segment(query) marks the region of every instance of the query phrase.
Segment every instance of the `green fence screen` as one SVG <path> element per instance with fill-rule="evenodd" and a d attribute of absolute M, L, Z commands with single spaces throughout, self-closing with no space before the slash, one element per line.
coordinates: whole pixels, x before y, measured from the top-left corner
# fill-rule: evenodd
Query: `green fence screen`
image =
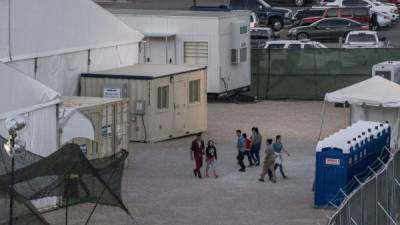
<path fill-rule="evenodd" d="M 386 48 L 388 49 L 338 49 L 251 49 L 251 84 L 250 95 L 255 96 L 259 99 L 288 99 L 311 100 L 318 100 L 323 99 L 324 94 L 350 85 L 371 77 L 372 69 L 372 65 L 385 61 L 400 61 L 400 49 Z"/>

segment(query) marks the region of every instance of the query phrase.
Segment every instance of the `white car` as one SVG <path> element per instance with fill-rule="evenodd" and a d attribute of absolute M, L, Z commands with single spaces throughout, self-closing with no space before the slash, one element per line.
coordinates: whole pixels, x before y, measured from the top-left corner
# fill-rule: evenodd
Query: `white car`
<path fill-rule="evenodd" d="M 339 3 L 339 6 L 362 6 L 369 7 L 371 12 L 375 12 L 384 14 L 385 15 L 390 17 L 391 21 L 395 21 L 399 19 L 399 13 L 397 7 L 372 0 L 334 0 Z"/>
<path fill-rule="evenodd" d="M 270 41 L 266 42 L 265 48 L 283 49 L 294 48 L 327 48 L 327 47 L 319 42 L 315 41 L 307 40 L 273 40 L 275 41 Z"/>
<path fill-rule="evenodd" d="M 386 39 L 384 38 L 378 38 L 378 35 L 376 31 L 352 31 L 347 34 L 347 35 L 344 43 L 342 47 L 345 48 L 382 48 L 386 47 L 385 44 Z"/>
<path fill-rule="evenodd" d="M 377 15 L 377 20 L 379 27 L 388 27 L 392 24 L 392 20 L 390 16 L 390 15 L 379 12 L 376 12 L 372 10 L 370 10 L 371 15 L 372 13 L 376 13 Z"/>

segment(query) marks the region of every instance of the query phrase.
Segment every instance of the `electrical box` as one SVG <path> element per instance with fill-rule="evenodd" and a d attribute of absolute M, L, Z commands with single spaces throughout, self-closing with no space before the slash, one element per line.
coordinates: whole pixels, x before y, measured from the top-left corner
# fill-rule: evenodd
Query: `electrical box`
<path fill-rule="evenodd" d="M 144 115 L 145 113 L 145 101 L 143 100 L 136 100 L 135 103 L 134 108 L 135 106 L 134 111 L 137 116 L 138 115 Z"/>
<path fill-rule="evenodd" d="M 238 22 L 233 22 L 231 25 L 231 61 L 232 64 L 238 64 L 242 62 L 247 61 L 247 52 L 248 46 L 247 42 L 249 34 L 249 28 L 248 24 L 250 24 L 246 21 L 242 21 Z"/>

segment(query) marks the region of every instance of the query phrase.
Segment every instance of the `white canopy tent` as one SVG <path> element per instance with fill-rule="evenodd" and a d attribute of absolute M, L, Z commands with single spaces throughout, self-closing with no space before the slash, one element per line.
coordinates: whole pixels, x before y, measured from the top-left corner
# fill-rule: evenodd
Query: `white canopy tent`
<path fill-rule="evenodd" d="M 369 79 L 333 92 L 325 94 L 325 101 L 337 103 L 350 103 L 350 122 L 354 123 L 361 120 L 371 121 L 384 123 L 384 122 L 388 121 L 392 128 L 391 141 L 391 146 L 397 148 L 400 140 L 399 134 L 400 122 L 400 85 L 378 76 L 376 76 Z"/>
<path fill-rule="evenodd" d="M 80 73 L 108 69 L 135 64 L 138 62 L 138 44 L 143 37 L 143 35 L 124 24 L 111 14 L 90 0 L 0 0 L 0 61 L 4 62 L 64 95 L 76 95 L 78 91 L 78 80 Z"/>

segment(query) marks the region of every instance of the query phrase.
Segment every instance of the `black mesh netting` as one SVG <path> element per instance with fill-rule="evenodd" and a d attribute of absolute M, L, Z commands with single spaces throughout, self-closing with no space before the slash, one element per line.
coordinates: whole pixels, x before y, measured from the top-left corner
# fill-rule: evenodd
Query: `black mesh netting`
<path fill-rule="evenodd" d="M 127 157 L 128 153 L 124 150 L 109 157 L 99 159 L 89 160 L 85 157 L 78 145 L 74 144 L 66 144 L 57 151 L 46 157 L 42 157 L 34 154 L 28 151 L 22 156 L 15 157 L 14 187 L 16 192 L 15 197 L 15 220 L 14 224 L 18 225 L 33 224 L 48 224 L 40 215 L 30 201 L 31 200 L 57 196 L 75 203 L 88 202 L 115 206 L 119 207 L 130 214 L 128 210 L 121 199 L 121 185 L 124 162 Z M 10 175 L 11 167 L 11 160 L 3 148 L 4 143 L 6 142 L 4 138 L 0 138 L 0 183 L 0 224 L 7 223 L 9 214 L 9 186 L 11 179 Z"/>

